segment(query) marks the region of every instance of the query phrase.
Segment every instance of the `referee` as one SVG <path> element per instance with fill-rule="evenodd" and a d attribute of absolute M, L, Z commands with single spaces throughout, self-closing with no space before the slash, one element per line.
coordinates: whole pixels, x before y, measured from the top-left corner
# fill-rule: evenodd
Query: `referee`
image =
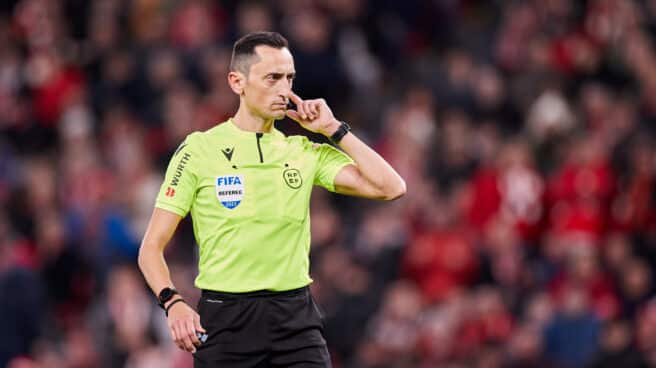
<path fill-rule="evenodd" d="M 354 135 L 347 124 L 336 119 L 324 99 L 303 100 L 291 91 L 295 73 L 294 62 L 286 39 L 277 32 L 255 32 L 242 37 L 234 45 L 228 80 L 229 86 L 240 99 L 240 105 L 234 117 L 204 132 L 195 132 L 186 137 L 172 157 L 139 252 L 139 267 L 166 313 L 172 338 L 179 348 L 194 353 L 194 367 L 330 367 L 330 359 L 322 331 L 321 317 L 309 291 L 309 267 L 310 233 L 309 202 L 313 186 L 318 185 L 337 193 L 375 199 L 392 200 L 405 194 L 405 182 L 386 161 Z M 192 218 L 195 237 L 199 246 L 199 273 L 194 284 L 203 291 L 196 312 L 173 287 L 163 252 L 179 223 L 190 211 Z M 306 129 L 329 137 L 341 150 L 327 144 L 314 144 L 302 136 L 286 137 L 274 127 L 274 121 L 289 117 Z M 289 101 L 294 103 L 296 110 L 288 108 Z"/>

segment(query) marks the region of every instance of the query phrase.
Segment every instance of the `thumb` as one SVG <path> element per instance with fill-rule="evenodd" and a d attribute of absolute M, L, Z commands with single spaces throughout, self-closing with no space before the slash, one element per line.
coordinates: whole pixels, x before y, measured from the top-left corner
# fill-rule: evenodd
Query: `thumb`
<path fill-rule="evenodd" d="M 300 123 L 303 120 L 298 112 L 295 110 L 288 109 L 286 112 L 287 117 Z"/>

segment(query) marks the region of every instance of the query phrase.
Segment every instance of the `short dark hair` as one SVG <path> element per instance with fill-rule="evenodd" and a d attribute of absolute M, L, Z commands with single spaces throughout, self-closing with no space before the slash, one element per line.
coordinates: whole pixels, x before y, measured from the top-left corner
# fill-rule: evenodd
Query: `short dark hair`
<path fill-rule="evenodd" d="M 239 71 L 247 75 L 252 64 L 258 61 L 255 49 L 257 46 L 264 45 L 278 49 L 289 48 L 287 39 L 277 32 L 252 32 L 242 37 L 234 43 L 230 66 L 230 71 Z"/>

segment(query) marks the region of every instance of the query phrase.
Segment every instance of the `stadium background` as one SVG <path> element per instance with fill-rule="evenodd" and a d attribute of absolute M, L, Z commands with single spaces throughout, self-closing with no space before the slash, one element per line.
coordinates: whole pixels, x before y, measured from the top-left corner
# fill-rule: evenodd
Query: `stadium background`
<path fill-rule="evenodd" d="M 397 168 L 407 181 L 408 194 L 397 202 L 380 204 L 335 196 L 318 189 L 312 199 L 312 289 L 326 316 L 326 334 L 336 367 L 656 367 L 656 301 L 653 297 L 656 256 L 656 157 L 654 138 L 656 111 L 656 0 L 417 1 L 315 0 L 254 1 L 96 0 L 3 0 L 0 12 L 0 367 L 191 367 L 191 358 L 171 344 L 163 315 L 136 268 L 135 256 L 167 162 L 176 145 L 191 131 L 205 129 L 233 114 L 238 101 L 225 84 L 232 41 L 248 31 L 264 29 L 280 31 L 290 40 L 298 74 L 294 89 L 303 97 L 325 97 L 335 112 Z M 166 252 L 175 283 L 188 299 L 194 302 L 195 250 L 191 226 L 187 219 Z M 287 120 L 278 126 L 287 133 L 302 132 Z"/>

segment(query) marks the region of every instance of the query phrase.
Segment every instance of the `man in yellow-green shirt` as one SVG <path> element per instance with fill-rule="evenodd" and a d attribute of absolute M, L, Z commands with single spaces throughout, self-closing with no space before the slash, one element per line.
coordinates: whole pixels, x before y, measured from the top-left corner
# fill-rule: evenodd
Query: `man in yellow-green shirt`
<path fill-rule="evenodd" d="M 405 183 L 389 164 L 353 134 L 347 124 L 336 119 L 324 100 L 303 100 L 292 92 L 292 84 L 295 74 L 293 59 L 284 36 L 271 32 L 256 32 L 243 37 L 234 44 L 228 83 L 240 100 L 240 106 L 234 117 L 204 132 L 191 133 L 180 145 L 172 157 L 140 250 L 139 265 L 148 283 L 166 312 L 172 338 L 180 348 L 193 353 L 195 367 L 283 367 L 294 366 L 329 367 L 330 363 L 320 316 L 307 287 L 312 281 L 309 275 L 310 234 L 309 201 L 313 186 L 318 185 L 337 193 L 386 200 L 398 198 L 405 193 Z M 172 284 L 163 253 L 180 220 L 191 212 L 195 236 L 199 246 L 199 272 L 195 285 L 203 291 L 197 312 L 185 303 Z M 274 127 L 274 122 L 288 116 L 306 129 L 328 136 L 341 150 L 327 144 L 315 144 L 301 136 L 286 137 Z M 297 105 L 295 110 L 287 108 L 290 101 Z"/>

